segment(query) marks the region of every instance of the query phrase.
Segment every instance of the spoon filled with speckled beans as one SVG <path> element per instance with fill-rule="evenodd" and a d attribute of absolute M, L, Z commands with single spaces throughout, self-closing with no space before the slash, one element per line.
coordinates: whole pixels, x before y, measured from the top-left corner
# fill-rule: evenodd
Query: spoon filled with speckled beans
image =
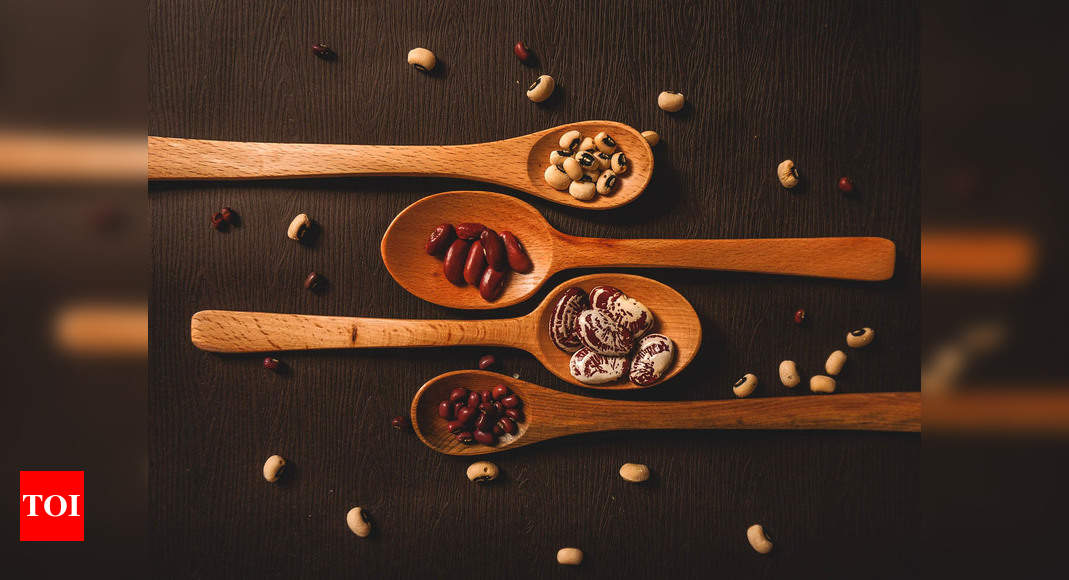
<path fill-rule="evenodd" d="M 557 203 L 586 209 L 603 210 L 627 205 L 643 193 L 653 174 L 654 156 L 648 142 L 637 130 L 625 124 L 609 121 L 583 121 L 543 130 L 517 137 L 482 143 L 459 145 L 408 146 L 240 142 L 148 136 L 148 180 L 224 180 L 370 176 L 421 176 L 466 179 L 504 186 Z M 563 166 L 563 161 L 551 164 L 562 151 L 569 157 L 577 155 L 591 163 L 575 175 L 576 193 L 569 193 L 570 177 L 566 183 L 547 179 L 547 168 Z M 565 136 L 577 134 L 592 138 L 601 135 L 599 156 L 588 156 L 579 149 L 583 139 L 561 143 Z M 599 185 L 604 195 L 593 195 L 596 180 L 606 173 L 616 176 L 609 185 L 603 179 Z"/>
<path fill-rule="evenodd" d="M 228 353 L 390 347 L 490 346 L 514 348 L 529 351 L 552 373 L 571 384 L 598 389 L 634 389 L 650 387 L 674 376 L 690 363 L 699 350 L 702 337 L 701 323 L 691 304 L 677 291 L 655 280 L 635 275 L 606 273 L 573 278 L 556 288 L 529 314 L 516 318 L 480 320 L 406 320 L 211 310 L 196 312 L 191 319 L 191 340 L 196 347 L 207 351 Z"/>
<path fill-rule="evenodd" d="M 414 430 L 422 442 L 436 451 L 451 455 L 481 455 L 575 434 L 600 431 L 651 429 L 803 429 L 893 431 L 920 431 L 921 398 L 919 392 L 861 393 L 819 397 L 767 397 L 732 400 L 661 402 L 620 401 L 573 395 L 489 371 L 465 370 L 445 373 L 426 382 L 414 396 L 411 407 L 411 419 Z M 460 392 L 501 394 L 501 399 L 481 400 L 476 404 L 486 412 L 464 414 L 464 419 L 446 418 L 438 411 L 441 404 Z M 506 400 L 509 405 L 497 405 Z"/>

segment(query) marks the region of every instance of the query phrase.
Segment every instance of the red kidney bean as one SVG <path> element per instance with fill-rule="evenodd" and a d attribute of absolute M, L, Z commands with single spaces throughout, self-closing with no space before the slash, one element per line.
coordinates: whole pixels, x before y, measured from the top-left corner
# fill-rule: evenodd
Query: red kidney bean
<path fill-rule="evenodd" d="M 504 272 L 508 269 L 508 260 L 504 245 L 501 239 L 495 231 L 490 228 L 485 228 L 480 237 L 487 262 L 493 269 Z"/>
<path fill-rule="evenodd" d="M 467 407 L 473 409 L 477 408 L 481 402 L 481 395 L 477 392 L 474 391 L 469 394 L 467 403 Z"/>
<path fill-rule="evenodd" d="M 455 230 L 452 224 L 444 223 L 437 226 L 432 232 L 425 246 L 426 252 L 431 255 L 437 255 L 445 252 L 456 238 Z"/>
<path fill-rule="evenodd" d="M 464 284 L 464 279 L 463 272 L 465 263 L 471 243 L 464 239 L 457 239 L 450 245 L 445 257 L 443 265 L 443 272 L 446 278 L 452 283 L 459 286 Z"/>
<path fill-rule="evenodd" d="M 476 441 L 485 445 L 495 445 L 497 441 L 497 437 L 491 432 L 476 430 L 474 433 L 474 438 Z"/>
<path fill-rule="evenodd" d="M 485 228 L 483 224 L 471 222 L 467 222 L 456 225 L 455 232 L 458 238 L 472 240 L 479 238 Z"/>
<path fill-rule="evenodd" d="M 511 394 L 509 388 L 503 385 L 498 385 L 492 388 L 492 398 L 495 400 L 499 400 Z"/>
<path fill-rule="evenodd" d="M 495 420 L 488 415 L 484 413 L 479 415 L 475 422 L 475 429 L 479 431 L 491 431 L 494 424 Z"/>
<path fill-rule="evenodd" d="M 456 437 L 459 442 L 465 444 L 472 444 L 475 440 L 471 432 L 464 431 L 457 434 Z"/>
<path fill-rule="evenodd" d="M 468 397 L 468 390 L 461 387 L 453 389 L 450 393 L 449 400 L 454 403 L 464 401 L 466 401 Z"/>
<path fill-rule="evenodd" d="M 455 420 L 447 423 L 446 427 L 449 432 L 453 434 L 458 434 L 466 429 L 465 423 L 459 420 Z"/>
<path fill-rule="evenodd" d="M 506 433 L 510 434 L 514 434 L 517 430 L 516 424 L 508 417 L 501 417 L 497 422 L 495 426 L 499 427 Z"/>
<path fill-rule="evenodd" d="M 522 63 L 527 64 L 530 60 L 531 56 L 530 51 L 526 44 L 521 41 L 514 44 L 514 53 L 516 56 Z"/>
<path fill-rule="evenodd" d="M 481 357 L 478 362 L 478 368 L 484 370 L 489 368 L 493 366 L 496 362 L 496 358 L 492 355 L 487 354 Z"/>
<path fill-rule="evenodd" d="M 521 407 L 522 403 L 521 399 L 515 395 L 510 395 L 500 400 L 503 406 L 510 409 L 517 408 Z"/>
<path fill-rule="evenodd" d="M 524 273 L 528 272 L 534 267 L 522 244 L 514 234 L 509 231 L 501 231 L 500 236 L 506 251 L 508 263 L 511 269 L 517 272 Z"/>
<path fill-rule="evenodd" d="M 524 422 L 524 417 L 523 412 L 519 409 L 513 408 L 511 409 L 505 409 L 505 416 L 506 416 L 516 422 Z"/>
<path fill-rule="evenodd" d="M 481 241 L 477 240 L 471 244 L 466 260 L 463 272 L 463 276 L 465 281 L 474 286 L 479 284 L 484 271 L 486 268 L 486 262 L 485 255 Z"/>
<path fill-rule="evenodd" d="M 464 407 L 457 411 L 456 419 L 464 424 L 469 424 L 476 413 L 475 410 L 468 407 Z"/>
<path fill-rule="evenodd" d="M 482 279 L 479 285 L 479 292 L 483 299 L 487 301 L 494 301 L 500 296 L 504 288 L 506 276 L 506 272 L 497 270 L 492 267 L 488 267 L 484 272 Z"/>
<path fill-rule="evenodd" d="M 453 419 L 454 413 L 452 404 L 447 400 L 439 403 L 438 410 L 438 415 L 442 418 L 448 420 Z"/>

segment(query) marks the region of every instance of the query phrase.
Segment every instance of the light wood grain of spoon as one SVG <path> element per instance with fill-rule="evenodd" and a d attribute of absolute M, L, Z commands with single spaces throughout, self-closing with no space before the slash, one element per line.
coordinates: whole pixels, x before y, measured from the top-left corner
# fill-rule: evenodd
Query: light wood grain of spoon
<path fill-rule="evenodd" d="M 412 423 L 419 438 L 430 448 L 449 455 L 479 455 L 498 452 L 564 436 L 601 431 L 657 429 L 720 429 L 921 431 L 921 397 L 919 392 L 841 394 L 703 401 L 667 402 L 637 402 L 600 399 L 569 394 L 489 371 L 463 370 L 442 374 L 426 382 L 414 396 L 410 411 Z M 437 405 L 456 387 L 478 390 L 488 389 L 503 383 L 522 399 L 525 418 L 514 435 L 504 435 L 496 446 L 462 444 L 446 430 L 446 421 L 437 416 Z"/>
<path fill-rule="evenodd" d="M 578 286 L 587 291 L 598 285 L 612 285 L 644 303 L 654 314 L 656 321 L 652 331 L 665 334 L 675 342 L 677 351 L 675 361 L 658 384 L 674 376 L 689 364 L 700 348 L 702 333 L 700 321 L 691 304 L 674 289 L 649 278 L 624 274 L 595 274 L 572 279 L 555 288 L 532 313 L 518 318 L 483 320 L 403 320 L 208 310 L 197 312 L 191 319 L 191 340 L 199 349 L 215 352 L 260 352 L 344 348 L 458 346 L 495 346 L 516 348 L 530 352 L 550 371 L 566 382 L 589 388 L 618 390 L 642 388 L 626 380 L 612 384 L 589 385 L 579 382 L 569 373 L 570 354 L 559 350 L 549 338 L 548 329 L 554 306 L 560 293 L 569 286 Z"/>
<path fill-rule="evenodd" d="M 613 239 L 576 237 L 556 231 L 536 208 L 514 197 L 488 192 L 454 191 L 428 196 L 410 205 L 393 220 L 382 239 L 380 250 L 385 264 L 392 277 L 409 292 L 432 303 L 460 309 L 492 309 L 516 304 L 529 298 L 554 274 L 563 270 L 585 267 L 664 267 L 735 271 L 875 281 L 889 279 L 894 273 L 895 245 L 889 239 L 870 237 L 743 239 Z M 483 300 L 476 288 L 452 285 L 443 275 L 441 259 L 425 254 L 424 247 L 431 230 L 442 223 L 480 222 L 498 231 L 508 230 L 515 234 L 523 244 L 533 263 L 533 270 L 526 274 L 513 273 L 501 296 L 493 302 Z"/>
<path fill-rule="evenodd" d="M 612 121 L 583 121 L 560 126 L 513 138 L 476 144 L 436 146 L 399 146 L 237 142 L 148 136 L 148 179 L 153 180 L 217 180 L 368 176 L 423 176 L 467 179 L 505 186 L 561 204 L 586 209 L 604 210 L 626 205 L 642 194 L 650 180 L 654 167 L 654 155 L 648 143 L 633 127 Z M 569 194 L 549 187 L 544 180 L 550 152 L 559 148 L 559 138 L 572 129 L 592 137 L 603 130 L 612 136 L 631 161 L 631 171 L 619 179 L 615 193 L 580 202 Z"/>

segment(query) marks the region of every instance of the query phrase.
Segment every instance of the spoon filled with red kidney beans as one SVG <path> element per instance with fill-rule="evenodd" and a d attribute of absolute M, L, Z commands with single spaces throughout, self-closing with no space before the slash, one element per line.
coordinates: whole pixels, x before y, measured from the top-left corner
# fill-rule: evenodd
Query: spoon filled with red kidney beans
<path fill-rule="evenodd" d="M 459 442 L 465 444 L 478 443 L 492 447 L 498 443 L 499 438 L 515 435 L 524 419 L 522 408 L 522 400 L 505 385 L 497 384 L 490 389 L 480 390 L 472 390 L 462 387 L 456 387 L 449 392 L 448 398 L 439 402 L 437 408 L 438 416 L 445 421 L 444 428 L 454 435 Z"/>
<path fill-rule="evenodd" d="M 481 297 L 488 302 L 496 300 L 504 290 L 510 270 L 521 273 L 530 272 L 534 265 L 520 241 L 512 232 L 504 231 L 500 233 L 480 223 L 465 222 L 457 224 L 442 223 L 432 231 L 425 245 L 425 251 L 430 255 L 443 257 L 443 274 L 453 285 L 462 286 L 466 283 L 478 288 Z"/>

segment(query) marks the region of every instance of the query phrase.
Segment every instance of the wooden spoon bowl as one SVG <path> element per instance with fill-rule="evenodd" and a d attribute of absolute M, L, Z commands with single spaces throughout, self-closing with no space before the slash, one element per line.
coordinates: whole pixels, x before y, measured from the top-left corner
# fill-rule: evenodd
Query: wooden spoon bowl
<path fill-rule="evenodd" d="M 464 370 L 445 373 L 426 382 L 414 396 L 410 410 L 413 427 L 422 442 L 436 451 L 450 455 L 470 456 L 494 453 L 564 436 L 597 431 L 648 429 L 809 429 L 899 431 L 916 432 L 920 430 L 921 401 L 919 392 L 842 394 L 824 396 L 765 397 L 733 400 L 673 402 L 635 402 L 592 398 L 563 393 L 504 375 L 485 371 Z M 461 387 L 473 390 L 488 390 L 499 384 L 505 385 L 523 401 L 524 422 L 519 423 L 517 434 L 502 436 L 496 446 L 460 443 L 446 428 L 446 421 L 437 416 L 437 406 L 454 388 Z"/>

